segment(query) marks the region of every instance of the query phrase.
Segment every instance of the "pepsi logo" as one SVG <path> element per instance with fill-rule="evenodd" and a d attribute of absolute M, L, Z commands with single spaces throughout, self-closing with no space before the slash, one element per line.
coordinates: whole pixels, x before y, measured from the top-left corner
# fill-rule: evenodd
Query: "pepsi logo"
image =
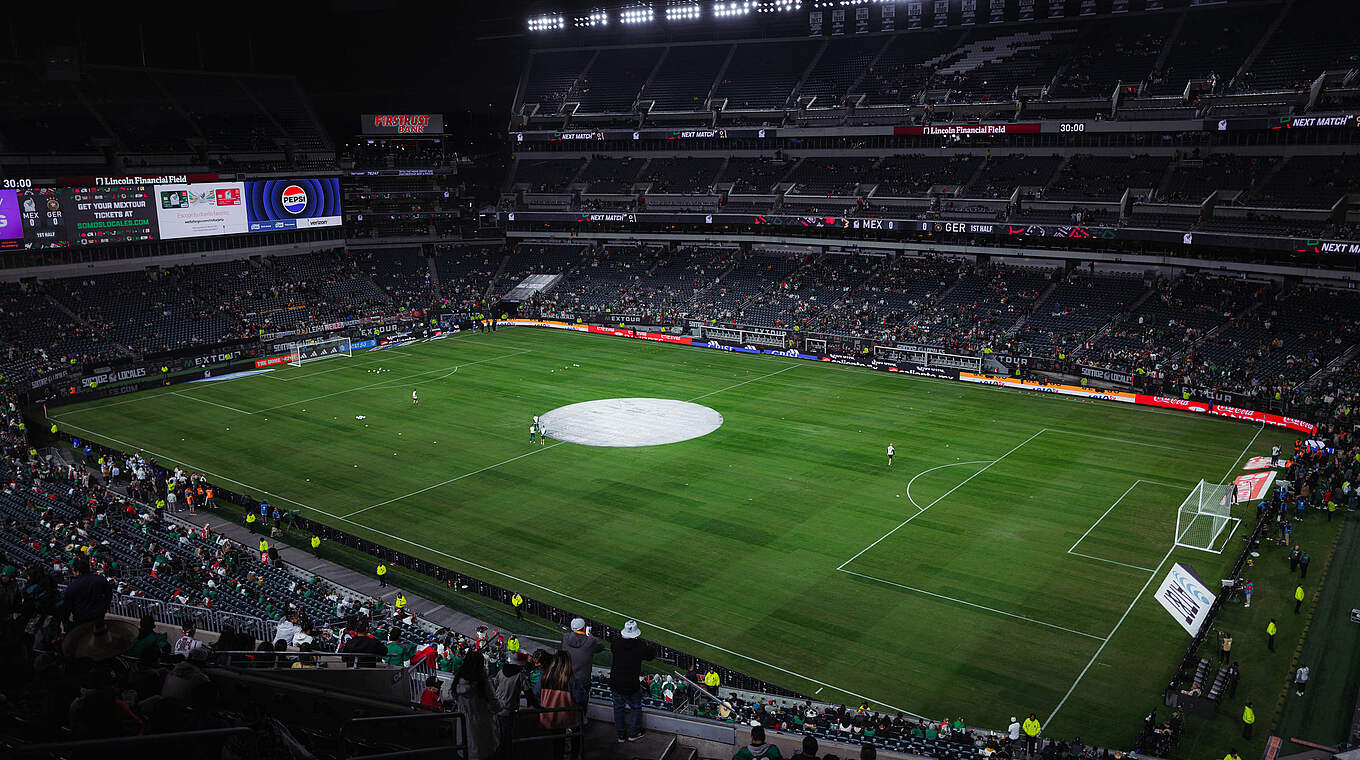
<path fill-rule="evenodd" d="M 292 184 L 285 187 L 281 194 L 280 201 L 283 208 L 290 213 L 294 214 L 298 214 L 304 211 L 307 205 L 308 199 L 306 191 L 301 187 L 295 184 Z"/>

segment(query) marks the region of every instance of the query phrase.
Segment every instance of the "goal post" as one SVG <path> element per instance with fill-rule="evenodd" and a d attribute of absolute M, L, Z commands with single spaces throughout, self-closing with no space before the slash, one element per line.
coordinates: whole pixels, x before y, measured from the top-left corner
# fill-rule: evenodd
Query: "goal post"
<path fill-rule="evenodd" d="M 1222 552 L 1229 538 L 1240 523 L 1240 519 L 1231 515 L 1235 499 L 1236 484 L 1230 483 L 1212 483 L 1202 480 L 1183 501 L 1177 513 L 1175 546 L 1218 554 Z"/>
<path fill-rule="evenodd" d="M 304 363 L 337 356 L 352 357 L 351 339 L 347 337 L 328 337 L 301 341 L 290 344 L 288 353 L 294 357 L 287 363 L 292 366 L 300 366 Z"/>

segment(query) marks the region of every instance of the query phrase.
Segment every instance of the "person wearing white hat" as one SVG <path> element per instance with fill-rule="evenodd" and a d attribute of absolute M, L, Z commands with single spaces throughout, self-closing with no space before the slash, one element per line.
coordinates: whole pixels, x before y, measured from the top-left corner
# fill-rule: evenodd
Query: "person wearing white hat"
<path fill-rule="evenodd" d="M 641 701 L 642 697 L 641 678 L 642 662 L 656 658 L 656 649 L 641 638 L 640 628 L 635 620 L 629 620 L 611 643 L 613 657 L 610 678 L 615 724 L 618 742 L 635 741 L 646 735 L 641 726 Z M 629 712 L 629 724 L 626 731 L 624 723 L 625 707 Z"/>

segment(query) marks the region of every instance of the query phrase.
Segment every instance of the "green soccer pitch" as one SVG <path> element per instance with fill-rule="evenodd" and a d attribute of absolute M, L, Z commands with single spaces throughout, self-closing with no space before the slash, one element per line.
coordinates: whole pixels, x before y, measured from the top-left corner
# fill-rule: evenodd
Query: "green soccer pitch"
<path fill-rule="evenodd" d="M 1240 531 L 1221 555 L 1172 547 L 1177 507 L 1201 477 L 1215 483 L 1239 473 L 1243 460 L 1289 438 L 1286 432 L 1202 416 L 986 387 L 771 356 L 755 356 L 549 330 L 506 329 L 331 359 L 229 381 L 173 386 L 51 410 L 63 430 L 128 451 L 137 449 L 326 523 L 611 624 L 635 617 L 652 639 L 823 699 L 930 716 L 961 715 L 971 724 L 1003 729 L 1011 715 L 1039 714 L 1047 734 L 1124 747 L 1161 694 L 1190 639 L 1151 596 L 1173 561 L 1188 562 L 1213 585 L 1241 549 Z M 721 412 L 725 424 L 708 436 L 653 448 L 607 448 L 527 441 L 530 417 L 573 402 L 616 397 L 654 397 L 697 402 Z M 884 453 L 889 442 L 897 448 L 891 469 Z"/>

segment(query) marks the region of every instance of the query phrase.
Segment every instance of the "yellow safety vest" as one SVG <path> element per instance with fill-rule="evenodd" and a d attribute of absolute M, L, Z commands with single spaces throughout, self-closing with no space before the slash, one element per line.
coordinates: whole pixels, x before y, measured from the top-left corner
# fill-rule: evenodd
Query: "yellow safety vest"
<path fill-rule="evenodd" d="M 523 598 L 519 594 L 515 594 L 511 600 L 512 605 L 516 607 L 520 607 L 523 602 Z"/>
<path fill-rule="evenodd" d="M 720 679 L 718 675 L 715 671 L 710 671 L 705 677 L 705 685 L 715 687 L 720 684 Z"/>
<path fill-rule="evenodd" d="M 1023 729 L 1028 736 L 1035 737 L 1041 732 L 1041 724 L 1036 719 L 1026 719 L 1023 725 Z"/>
<path fill-rule="evenodd" d="M 253 523 L 257 521 L 257 516 L 252 512 L 247 514 L 246 519 L 246 523 Z"/>
<path fill-rule="evenodd" d="M 1268 635 L 1274 636 L 1277 632 L 1277 627 L 1275 622 L 1271 621 L 1266 628 Z"/>
<path fill-rule="evenodd" d="M 269 546 L 266 540 L 261 540 L 259 545 L 259 549 L 261 552 L 265 552 L 268 550 Z"/>
<path fill-rule="evenodd" d="M 1294 598 L 1298 601 L 1302 601 L 1305 597 L 1305 593 L 1301 585 L 1296 587 Z"/>
<path fill-rule="evenodd" d="M 313 536 L 311 539 L 311 544 L 312 548 L 316 548 L 320 546 L 321 540 L 318 536 Z"/>
<path fill-rule="evenodd" d="M 395 605 L 398 610 L 403 609 L 406 605 L 407 601 L 404 595 L 399 595 L 396 599 Z"/>
<path fill-rule="evenodd" d="M 1243 722 L 1249 725 L 1254 724 L 1256 718 L 1253 710 L 1250 706 L 1246 706 L 1243 711 L 1242 718 Z"/>
<path fill-rule="evenodd" d="M 382 576 L 386 575 L 387 569 L 385 564 L 378 564 L 376 571 L 377 575 Z"/>

